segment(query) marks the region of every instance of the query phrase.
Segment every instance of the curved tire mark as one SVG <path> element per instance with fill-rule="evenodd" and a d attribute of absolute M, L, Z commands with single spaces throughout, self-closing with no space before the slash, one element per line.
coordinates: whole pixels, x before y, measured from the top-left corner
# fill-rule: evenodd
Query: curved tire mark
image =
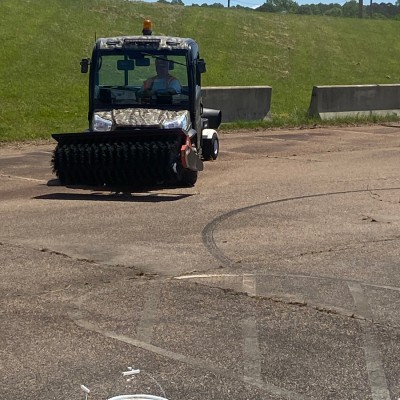
<path fill-rule="evenodd" d="M 236 263 L 223 253 L 216 243 L 214 237 L 214 232 L 222 222 L 238 214 L 260 207 L 281 203 L 306 199 L 318 198 L 330 196 L 351 194 L 360 193 L 365 193 L 373 191 L 381 191 L 400 190 L 400 187 L 393 187 L 389 188 L 374 189 L 376 188 L 354 190 L 323 193 L 310 195 L 298 196 L 268 201 L 232 210 L 217 217 L 207 224 L 202 231 L 202 239 L 203 243 L 211 255 L 226 266 L 232 267 L 236 266 Z"/>

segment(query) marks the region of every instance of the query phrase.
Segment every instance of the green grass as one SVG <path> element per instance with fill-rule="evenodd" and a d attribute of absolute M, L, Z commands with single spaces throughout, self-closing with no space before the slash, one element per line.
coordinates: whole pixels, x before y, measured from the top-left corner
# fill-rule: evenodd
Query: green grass
<path fill-rule="evenodd" d="M 0 141 L 49 138 L 51 133 L 78 131 L 87 128 L 87 76 L 79 73 L 79 62 L 82 57 L 90 56 L 95 37 L 129 34 L 140 34 L 144 17 L 153 19 L 153 33 L 195 38 L 200 45 L 201 55 L 207 61 L 207 71 L 203 80 L 203 86 L 216 86 L 267 85 L 273 87 L 272 108 L 273 121 L 266 123 L 235 124 L 238 126 L 276 126 L 312 124 L 317 122 L 306 117 L 313 85 L 398 83 L 400 79 L 399 57 L 400 43 L 397 39 L 400 26 L 400 21 L 388 20 L 366 20 L 263 13 L 244 10 L 173 6 L 156 3 L 131 2 L 120 0 L 2 0 L 0 34 L 3 44 L 0 54 Z"/>

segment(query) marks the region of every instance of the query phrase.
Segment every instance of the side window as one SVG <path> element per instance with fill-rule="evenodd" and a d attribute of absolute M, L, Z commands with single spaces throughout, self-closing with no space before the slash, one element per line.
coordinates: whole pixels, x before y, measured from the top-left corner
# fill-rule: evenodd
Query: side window
<path fill-rule="evenodd" d="M 186 64 L 186 58 L 183 56 L 170 56 L 169 59 L 171 60 L 169 73 L 178 79 L 181 84 L 182 87 L 187 87 L 188 83 L 187 69 Z"/>
<path fill-rule="evenodd" d="M 123 56 L 103 56 L 99 71 L 99 79 L 98 81 L 100 86 L 119 86 L 124 85 L 124 71 L 118 70 L 117 66 L 118 60 L 123 60 Z"/>

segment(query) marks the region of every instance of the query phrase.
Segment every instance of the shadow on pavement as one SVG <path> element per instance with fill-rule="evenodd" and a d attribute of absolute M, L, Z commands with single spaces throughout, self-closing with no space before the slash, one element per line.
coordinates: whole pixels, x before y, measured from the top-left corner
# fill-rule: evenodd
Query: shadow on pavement
<path fill-rule="evenodd" d="M 33 197 L 33 199 L 46 200 L 60 200 L 67 201 L 65 200 L 78 201 L 92 201 L 115 202 L 139 202 L 148 203 L 167 202 L 180 200 L 194 195 L 192 194 L 154 194 L 146 193 L 142 194 L 124 193 L 74 193 L 52 193 Z"/>

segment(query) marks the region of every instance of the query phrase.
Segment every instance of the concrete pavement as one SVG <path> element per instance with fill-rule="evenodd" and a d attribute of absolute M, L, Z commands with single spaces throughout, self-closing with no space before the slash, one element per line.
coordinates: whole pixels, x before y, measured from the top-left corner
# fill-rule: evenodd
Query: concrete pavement
<path fill-rule="evenodd" d="M 168 399 L 397 399 L 400 395 L 398 364 L 400 354 L 399 273 L 400 178 L 399 174 L 400 126 L 379 126 L 296 130 L 248 131 L 221 134 L 221 158 L 207 164 L 194 188 L 171 188 L 124 194 L 52 186 L 50 163 L 53 144 L 0 147 L 0 242 L 1 266 L 0 301 L 0 391 L 3 399 L 84 399 L 79 387 L 83 383 L 92 389 L 92 399 L 104 399 L 128 390 L 120 373 L 130 365 L 146 372 L 133 381 L 135 391 L 164 395 L 152 377 L 160 384 Z"/>

